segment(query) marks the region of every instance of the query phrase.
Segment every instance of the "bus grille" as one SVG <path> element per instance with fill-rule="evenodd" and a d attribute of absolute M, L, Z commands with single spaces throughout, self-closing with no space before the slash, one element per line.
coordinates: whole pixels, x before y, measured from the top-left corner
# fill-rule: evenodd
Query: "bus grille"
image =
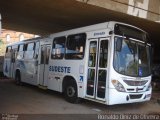
<path fill-rule="evenodd" d="M 125 83 L 130 86 L 141 86 L 145 85 L 148 81 L 136 81 L 124 80 Z"/>
<path fill-rule="evenodd" d="M 140 94 L 136 95 L 130 95 L 130 99 L 140 99 L 141 98 L 143 94 Z"/>

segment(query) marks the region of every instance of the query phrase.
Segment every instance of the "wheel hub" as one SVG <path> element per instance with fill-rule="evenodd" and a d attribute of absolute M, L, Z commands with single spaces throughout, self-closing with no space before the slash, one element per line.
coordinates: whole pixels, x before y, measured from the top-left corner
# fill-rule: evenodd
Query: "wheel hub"
<path fill-rule="evenodd" d="M 71 86 L 67 88 L 67 94 L 69 97 L 73 97 L 75 93 L 75 91 L 74 87 Z"/>

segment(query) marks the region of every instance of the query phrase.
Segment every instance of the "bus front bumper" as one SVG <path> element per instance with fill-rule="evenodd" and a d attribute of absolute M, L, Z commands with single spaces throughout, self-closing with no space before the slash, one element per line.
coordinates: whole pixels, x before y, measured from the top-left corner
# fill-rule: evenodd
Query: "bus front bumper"
<path fill-rule="evenodd" d="M 123 92 L 119 92 L 115 89 L 109 89 L 109 99 L 108 103 L 109 105 L 120 104 L 131 103 L 140 102 L 149 101 L 151 98 L 151 93 L 152 89 L 148 90 L 150 91 L 139 92 L 133 93 Z"/>

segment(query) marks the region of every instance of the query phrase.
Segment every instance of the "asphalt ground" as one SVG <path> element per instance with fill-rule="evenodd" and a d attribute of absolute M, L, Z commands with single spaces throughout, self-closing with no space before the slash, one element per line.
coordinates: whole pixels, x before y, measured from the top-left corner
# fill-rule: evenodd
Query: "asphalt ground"
<path fill-rule="evenodd" d="M 12 119 L 16 120 L 19 119 L 25 120 L 36 120 L 34 119 L 43 120 L 58 119 L 62 120 L 63 119 L 73 120 L 80 119 L 78 120 L 85 119 L 118 119 L 131 119 L 129 118 L 136 119 L 142 119 L 146 118 L 146 115 L 153 115 L 148 117 L 154 117 L 154 119 L 160 118 L 160 102 L 159 104 L 158 100 L 160 97 L 160 91 L 153 92 L 151 101 L 140 103 L 125 104 L 109 106 L 94 102 L 86 100 L 83 100 L 82 103 L 76 104 L 72 104 L 65 101 L 63 95 L 57 92 L 52 91 L 48 90 L 43 90 L 35 86 L 25 84 L 22 86 L 18 86 L 16 85 L 14 80 L 8 79 L 0 79 L 0 114 L 1 114 L 0 118 L 3 120 L 8 120 Z M 108 115 L 106 116 L 100 116 L 102 115 Z M 157 115 L 159 116 L 154 116 Z"/>

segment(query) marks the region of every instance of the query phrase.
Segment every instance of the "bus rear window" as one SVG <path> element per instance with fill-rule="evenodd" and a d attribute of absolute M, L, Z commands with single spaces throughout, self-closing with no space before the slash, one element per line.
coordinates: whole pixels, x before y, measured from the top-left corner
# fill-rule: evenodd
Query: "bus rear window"
<path fill-rule="evenodd" d="M 83 34 L 79 34 L 73 35 L 68 36 L 66 46 L 66 51 L 65 58 L 68 59 L 83 59 L 84 55 L 85 47 L 86 39 L 86 35 L 84 32 Z"/>

